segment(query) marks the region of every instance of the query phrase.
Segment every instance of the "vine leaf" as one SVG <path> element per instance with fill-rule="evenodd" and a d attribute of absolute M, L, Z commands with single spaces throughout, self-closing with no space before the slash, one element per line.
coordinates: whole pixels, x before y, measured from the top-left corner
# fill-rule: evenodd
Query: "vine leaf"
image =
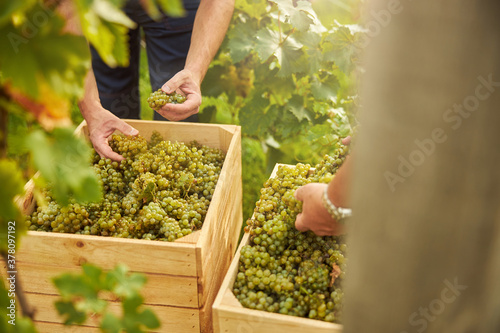
<path fill-rule="evenodd" d="M 304 107 L 303 102 L 303 97 L 296 95 L 294 95 L 289 101 L 287 110 L 289 110 L 298 120 L 300 122 L 305 119 L 309 121 L 313 120 L 312 119 L 309 111 Z"/>
<path fill-rule="evenodd" d="M 227 46 L 229 50 L 230 55 L 234 62 L 238 62 L 244 59 L 254 48 L 255 41 L 255 37 L 253 34 L 253 29 L 248 21 L 243 21 L 245 22 L 240 21 L 235 24 L 234 28 L 228 31 L 228 42 Z M 269 55 L 266 59 L 271 55 Z"/>
<path fill-rule="evenodd" d="M 290 20 L 290 24 L 299 31 L 303 31 L 307 30 L 310 25 L 314 22 L 314 18 L 313 11 L 311 4 L 307 1 L 297 1 L 295 6 L 293 0 L 272 0 L 270 1 L 278 5 L 279 10 L 285 14 L 284 16 Z"/>
<path fill-rule="evenodd" d="M 333 34 L 326 37 L 325 42 L 325 59 L 327 60 L 334 61 L 337 66 L 345 73 L 349 73 L 353 67 L 353 59 L 356 55 L 359 49 L 356 45 L 357 39 L 351 32 L 349 28 L 340 26 Z"/>
<path fill-rule="evenodd" d="M 100 0 L 77 0 L 78 13 L 83 34 L 87 39 L 95 48 L 104 62 L 111 67 L 120 66 L 126 66 L 129 64 L 128 39 L 127 33 L 129 28 L 135 28 L 136 24 L 119 9 L 116 3 L 114 4 L 108 1 Z"/>
<path fill-rule="evenodd" d="M 146 12 L 150 15 L 149 16 L 155 20 L 159 20 L 162 16 L 162 11 L 168 15 L 172 17 L 181 17 L 185 15 L 185 11 L 181 0 L 161 0 L 157 1 L 153 0 L 142 0 L 141 3 Z"/>
<path fill-rule="evenodd" d="M 31 151 L 36 168 L 40 171 L 42 176 L 51 186 L 52 192 L 57 202 L 63 206 L 68 205 L 71 195 L 79 202 L 88 202 L 101 200 L 101 188 L 98 182 L 97 177 L 90 165 L 91 150 L 83 140 L 74 136 L 71 128 L 56 128 L 49 135 L 40 130 L 34 131 L 28 136 L 26 144 Z"/>
<path fill-rule="evenodd" d="M 314 76 L 311 84 L 311 90 L 313 94 L 314 98 L 326 100 L 331 99 L 335 97 L 340 86 L 337 78 L 333 75 L 328 75 L 323 81 L 319 80 L 316 76 Z"/>
<path fill-rule="evenodd" d="M 27 19 L 20 26 L 15 26 L 10 22 L 0 27 L 0 66 L 3 78 L 25 94 L 36 99 L 40 96 L 39 85 L 45 83 L 57 94 L 66 97 L 81 96 L 83 92 L 83 80 L 90 65 L 88 47 L 84 37 L 62 33 L 64 21 L 60 16 L 54 13 L 48 16 L 49 23 L 38 28 L 31 26 L 29 19 L 41 11 L 48 10 L 38 5 L 32 8 L 26 15 Z"/>
<path fill-rule="evenodd" d="M 299 61 L 303 53 L 301 49 L 302 46 L 292 38 L 290 37 L 283 41 L 280 41 L 280 37 L 278 32 L 265 28 L 257 31 L 257 39 L 256 50 L 262 61 L 266 61 L 270 57 L 274 55 L 280 67 L 280 69 L 277 75 L 282 77 L 289 76 L 293 73 L 303 71 L 304 66 Z"/>
<path fill-rule="evenodd" d="M 36 2 L 36 0 L 27 0 L 23 1 L 4 1 L 0 2 L 0 25 L 10 20 L 11 20 L 12 16 L 16 14 L 16 12 L 23 12 L 21 11 L 26 10 L 30 7 L 33 6 Z"/>

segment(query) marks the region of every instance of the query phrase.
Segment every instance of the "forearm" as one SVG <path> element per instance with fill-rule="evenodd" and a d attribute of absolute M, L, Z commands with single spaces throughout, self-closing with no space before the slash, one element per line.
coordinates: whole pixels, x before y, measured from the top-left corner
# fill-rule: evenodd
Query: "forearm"
<path fill-rule="evenodd" d="M 200 85 L 213 58 L 217 52 L 224 38 L 230 22 L 234 8 L 234 0 L 202 0 L 198 9 L 194 24 L 189 51 L 187 57 L 185 68 L 191 72 L 195 81 Z"/>
<path fill-rule="evenodd" d="M 97 117 L 97 114 L 103 110 L 100 100 L 96 82 L 93 71 L 89 70 L 85 79 L 84 86 L 84 96 L 82 100 L 78 103 L 82 116 L 88 121 L 92 119 Z"/>

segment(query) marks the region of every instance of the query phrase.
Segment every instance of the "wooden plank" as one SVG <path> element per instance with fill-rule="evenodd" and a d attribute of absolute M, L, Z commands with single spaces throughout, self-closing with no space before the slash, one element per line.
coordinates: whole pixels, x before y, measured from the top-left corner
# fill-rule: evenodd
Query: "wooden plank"
<path fill-rule="evenodd" d="M 27 236 L 25 236 L 16 257 L 18 263 L 20 262 L 69 267 L 77 267 L 86 262 L 94 263 L 104 269 L 112 269 L 119 263 L 127 265 L 130 270 L 148 273 L 155 273 L 186 276 L 197 276 L 194 245 L 189 244 L 142 240 L 95 236 L 29 231 Z"/>
<path fill-rule="evenodd" d="M 221 305 L 218 309 L 218 314 L 219 324 L 215 332 L 221 333 L 234 332 L 283 333 L 301 333 L 305 332 L 326 333 L 342 333 L 342 325 L 329 323 L 317 320 L 302 318 L 256 310 L 246 309 L 241 309 L 229 306 Z"/>
<path fill-rule="evenodd" d="M 201 273 L 199 282 L 200 304 L 202 308 L 200 320 L 202 327 L 202 332 L 212 332 L 211 306 L 234 254 L 242 224 L 242 213 L 241 204 L 242 200 L 241 183 L 241 148 L 241 135 L 239 131 L 231 136 L 226 130 L 220 130 L 221 142 L 230 142 L 230 147 L 227 154 L 223 172 L 219 178 L 217 187 L 212 200 L 218 204 L 210 207 L 205 221 L 206 227 L 202 231 L 197 247 L 197 261 L 198 269 Z"/>
<path fill-rule="evenodd" d="M 154 130 L 158 131 L 166 140 L 183 142 L 187 143 L 195 140 L 201 144 L 214 148 L 219 148 L 226 152 L 229 146 L 222 145 L 219 137 L 220 129 L 222 128 L 229 133 L 234 133 L 241 127 L 234 125 L 226 125 L 212 124 L 194 123 L 172 122 L 145 121 L 141 120 L 131 120 L 125 119 L 125 122 L 129 124 L 138 130 L 140 135 L 144 136 L 148 140 Z M 88 130 L 85 122 L 82 122 L 75 131 L 76 134 L 83 134 L 88 138 Z"/>
<path fill-rule="evenodd" d="M 101 331 L 98 328 L 89 326 L 67 326 L 62 324 L 56 323 L 36 321 L 34 323 L 39 333 L 96 333 Z"/>
<path fill-rule="evenodd" d="M 188 307 L 199 309 L 198 301 L 197 278 L 195 277 L 175 276 L 171 275 L 147 273 L 140 273 L 146 276 L 147 282 L 141 291 L 145 304 L 158 305 L 166 305 Z M 27 292 L 48 294 L 55 295 L 59 294 L 52 281 L 53 278 L 61 275 L 64 273 L 77 274 L 81 274 L 81 268 L 77 267 L 67 267 L 18 262 L 17 267 L 18 275 L 23 283 L 24 290 Z M 0 275 L 6 276 L 6 263 L 0 260 Z M 103 295 L 104 299 L 111 300 L 110 296 Z"/>
<path fill-rule="evenodd" d="M 199 332 L 199 314 L 197 309 L 179 307 L 152 305 L 146 306 L 154 311 L 163 326 L 154 332 Z M 58 296 L 33 293 L 26 293 L 27 299 L 31 304 L 36 304 L 35 321 L 51 323 L 63 323 L 63 319 L 59 317 L 55 309 L 54 304 L 59 298 Z M 117 302 L 109 302 L 109 310 L 118 315 L 121 313 L 121 303 Z M 97 317 L 90 317 L 84 326 L 98 327 L 99 321 Z"/>

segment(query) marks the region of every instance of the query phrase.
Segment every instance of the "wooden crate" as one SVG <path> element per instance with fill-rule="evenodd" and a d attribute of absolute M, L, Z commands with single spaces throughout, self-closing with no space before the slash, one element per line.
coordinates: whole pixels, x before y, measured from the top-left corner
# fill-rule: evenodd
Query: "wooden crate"
<path fill-rule="evenodd" d="M 275 313 L 245 308 L 240 303 L 233 293 L 232 288 L 238 272 L 240 253 L 243 246 L 250 244 L 250 233 L 245 233 L 242 239 L 222 284 L 213 305 L 213 324 L 215 333 L 231 333 L 235 332 L 254 333 L 301 333 L 305 332 L 324 333 L 342 333 L 342 325 L 323 321 L 297 317 Z M 277 163 L 271 175 L 271 179 L 275 175 L 280 164 Z"/>
<path fill-rule="evenodd" d="M 81 272 L 81 264 L 88 262 L 110 270 L 118 263 L 126 264 L 131 271 L 146 274 L 148 281 L 142 291 L 146 304 L 157 314 L 163 326 L 157 332 L 212 332 L 212 304 L 235 252 L 242 223 L 241 152 L 241 130 L 240 126 L 144 121 L 126 121 L 139 130 L 140 134 L 149 139 L 153 130 L 160 132 L 166 140 L 186 142 L 196 140 L 202 144 L 223 150 L 227 155 L 203 225 L 202 229 L 173 242 L 167 242 L 55 233 L 29 232 L 22 240 L 16 255 L 16 261 L 20 280 L 27 293 L 27 298 L 36 308 L 36 325 L 40 332 L 97 332 L 97 323 L 91 320 L 86 326 L 67 329 L 58 315 L 53 304 L 59 296 L 50 279 L 65 272 Z M 27 194 L 21 204 L 26 214 L 32 212 L 35 205 L 32 193 L 33 184 L 31 180 L 26 186 Z M 75 132 L 88 136 L 86 124 L 82 123 Z M 0 269 L 2 275 L 6 275 L 5 262 L 1 262 Z M 111 309 L 119 309 L 119 303 L 112 302 Z"/>

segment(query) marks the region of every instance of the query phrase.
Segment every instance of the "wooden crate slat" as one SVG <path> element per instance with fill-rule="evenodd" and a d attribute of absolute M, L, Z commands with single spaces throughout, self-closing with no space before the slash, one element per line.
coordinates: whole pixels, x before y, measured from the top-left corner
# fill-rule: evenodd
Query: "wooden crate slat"
<path fill-rule="evenodd" d="M 212 328 L 212 313 L 211 306 L 224 277 L 216 272 L 226 272 L 233 257 L 240 232 L 242 223 L 242 211 L 241 204 L 242 200 L 241 181 L 241 150 L 234 147 L 240 147 L 240 135 L 229 135 L 226 130 L 221 130 L 221 141 L 232 141 L 224 165 L 225 170 L 221 174 L 218 181 L 218 186 L 212 200 L 219 203 L 217 206 L 210 207 L 207 215 L 209 219 L 205 221 L 209 227 L 203 230 L 197 245 L 198 270 L 201 270 L 199 287 L 200 293 L 200 322 L 204 324 L 201 331 L 207 331 Z"/>
<path fill-rule="evenodd" d="M 200 332 L 198 313 L 197 309 L 177 307 L 153 305 L 147 305 L 157 316 L 162 324 L 162 328 L 154 330 L 157 332 Z M 63 319 L 57 315 L 54 304 L 59 298 L 59 296 L 31 293 L 26 293 L 27 300 L 32 304 L 36 304 L 35 320 L 43 322 L 63 323 Z M 121 316 L 121 303 L 115 302 L 110 302 L 108 306 L 110 311 L 115 314 Z M 98 327 L 100 321 L 95 317 L 90 317 L 84 326 Z"/>
<path fill-rule="evenodd" d="M 198 301 L 197 278 L 193 277 L 177 276 L 161 274 L 141 273 L 145 275 L 147 279 L 145 286 L 141 290 L 141 294 L 144 298 L 144 303 L 154 305 L 167 305 L 189 307 L 199 309 Z M 81 274 L 82 270 L 78 267 L 66 267 L 25 263 L 17 263 L 18 276 L 22 281 L 29 281 L 29 283 L 23 283 L 24 290 L 27 292 L 55 295 L 59 294 L 52 281 L 52 279 L 65 273 L 76 274 Z M 0 276 L 6 276 L 6 266 L 4 261 L 0 260 Z M 108 295 L 102 295 L 105 300 L 114 300 Z"/>
<path fill-rule="evenodd" d="M 129 269 L 150 273 L 167 273 L 172 275 L 191 276 L 197 276 L 194 246 L 190 244 L 116 238 L 110 237 L 80 235 L 61 233 L 49 233 L 29 231 L 28 236 L 22 243 L 16 257 L 17 262 L 34 263 L 52 265 L 59 265 L 67 267 L 76 267 L 87 262 L 95 264 L 104 269 L 113 269 L 118 262 L 127 265 Z"/>

